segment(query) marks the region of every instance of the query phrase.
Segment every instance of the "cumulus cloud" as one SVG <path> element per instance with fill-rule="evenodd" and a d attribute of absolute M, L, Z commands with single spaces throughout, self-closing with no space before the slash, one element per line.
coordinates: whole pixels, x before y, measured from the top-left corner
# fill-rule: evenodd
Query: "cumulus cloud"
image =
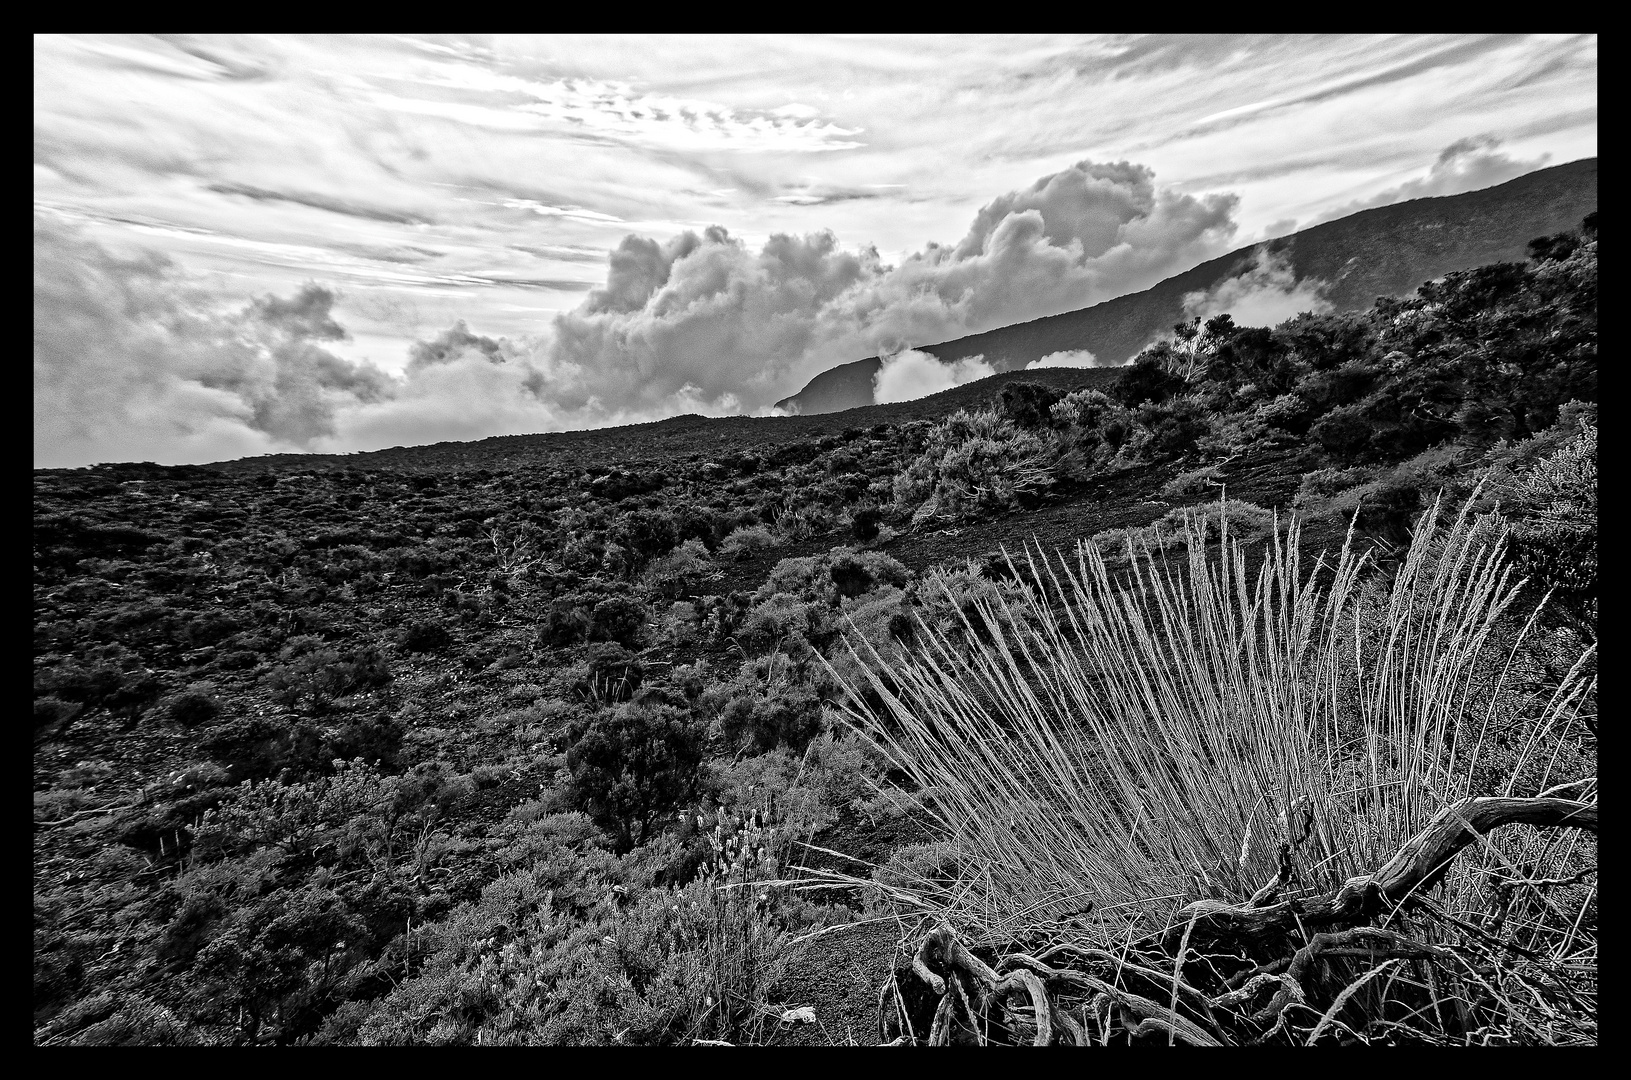
<path fill-rule="evenodd" d="M 1499 149 L 1503 140 L 1487 133 L 1456 140 L 1442 151 L 1425 176 L 1414 179 L 1364 200 L 1356 200 L 1341 208 L 1322 215 L 1315 222 L 1334 220 L 1365 209 L 1421 198 L 1451 195 L 1496 186 L 1543 167 L 1551 156 L 1544 153 L 1534 160 L 1515 159 Z"/>
<path fill-rule="evenodd" d="M 312 283 L 291 298 L 261 297 L 234 314 L 216 313 L 168 260 L 151 254 L 118 256 L 47 216 L 36 216 L 34 243 L 34 420 L 36 464 L 46 467 L 144 456 L 160 461 L 207 460 L 311 445 L 315 439 L 333 434 L 335 410 L 342 405 L 380 401 L 392 392 L 392 379 L 373 365 L 342 360 L 317 343 L 343 339 L 346 333 L 331 317 L 335 294 Z"/>
<path fill-rule="evenodd" d="M 929 244 L 897 265 L 885 265 L 874 247 L 845 251 L 831 232 L 772 236 L 755 250 L 719 225 L 661 240 L 629 234 L 609 256 L 605 281 L 536 338 L 484 337 L 462 321 L 412 346 L 402 376 L 338 358 L 323 346 L 347 336 L 333 316 L 335 293 L 312 283 L 291 298 L 265 297 L 224 315 L 190 292 L 180 269 L 158 257 L 120 258 L 48 219 L 36 227 L 36 457 L 39 465 L 127 459 L 142 445 L 153 460 L 200 461 L 277 450 L 337 451 L 644 421 L 682 413 L 762 413 L 823 369 L 873 354 L 891 356 L 880 377 L 877 401 L 907 400 L 992 373 L 982 359 L 947 367 L 912 348 L 1075 308 L 1147 286 L 1222 251 L 1234 232 L 1235 196 L 1193 197 L 1156 188 L 1152 171 L 1136 164 L 1082 162 L 985 205 L 956 245 Z"/>
<path fill-rule="evenodd" d="M 464 320 L 458 320 L 453 326 L 429 342 L 419 341 L 410 346 L 408 368 L 411 373 L 433 365 L 445 365 L 472 353 L 490 363 L 505 363 L 504 348 L 500 341 L 471 333 Z"/>
<path fill-rule="evenodd" d="M 1117 366 L 1111 363 L 1101 363 L 1089 350 L 1066 350 L 1048 354 L 1026 365 L 1026 370 L 1045 368 L 1087 368 L 1103 366 Z"/>
<path fill-rule="evenodd" d="M 910 401 L 995 374 L 994 370 L 981 355 L 961 359 L 951 364 L 944 363 L 933 356 L 916 350 L 906 350 L 884 358 L 874 378 L 874 402 L 880 404 Z"/>
<path fill-rule="evenodd" d="M 719 226 L 662 242 L 630 235 L 611 256 L 605 287 L 594 290 L 576 310 L 556 317 L 552 342 L 539 356 L 538 395 L 569 411 L 616 402 L 627 408 L 664 411 L 682 394 L 701 407 L 721 408 L 727 395 L 747 410 L 763 409 L 827 367 L 910 345 L 923 345 L 1080 307 L 1143 288 L 1225 250 L 1234 230 L 1234 195 L 1191 196 L 1156 188 L 1153 171 L 1141 165 L 1084 161 L 995 199 L 977 213 L 966 235 L 955 245 L 930 244 L 895 266 L 885 265 L 873 248 L 845 252 L 831 233 L 772 236 L 757 253 Z"/>
<path fill-rule="evenodd" d="M 1238 326 L 1272 326 L 1303 312 L 1323 313 L 1331 310 L 1331 304 L 1323 298 L 1325 283 L 1315 278 L 1299 280 L 1285 255 L 1260 249 L 1256 263 L 1247 271 L 1220 283 L 1211 290 L 1188 293 L 1184 299 L 1185 316 L 1208 318 L 1221 313 L 1229 313 Z"/>

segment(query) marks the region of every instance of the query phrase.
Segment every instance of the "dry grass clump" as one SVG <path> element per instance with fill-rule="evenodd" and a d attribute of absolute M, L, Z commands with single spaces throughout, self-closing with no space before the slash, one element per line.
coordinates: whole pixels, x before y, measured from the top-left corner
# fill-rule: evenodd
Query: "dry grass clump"
<path fill-rule="evenodd" d="M 916 654 L 885 669 L 873 655 L 848 716 L 921 795 L 963 869 L 956 882 L 923 881 L 915 897 L 960 938 L 1000 949 L 1060 942 L 1125 954 L 1131 940 L 1158 940 L 1185 904 L 1261 906 L 1286 895 L 1325 896 L 1382 867 L 1447 809 L 1477 795 L 1532 796 L 1573 781 L 1565 794 L 1595 804 L 1594 762 L 1582 746 L 1582 714 L 1595 704 L 1590 648 L 1551 686 L 1517 685 L 1536 622 L 1512 617 L 1519 582 L 1504 557 L 1505 524 L 1463 511 L 1447 522 L 1436 504 L 1422 519 L 1404 562 L 1382 575 L 1348 543 L 1332 564 L 1301 566 L 1297 524 L 1275 529 L 1255 582 L 1245 576 L 1245 552 L 1224 521 L 1219 553 L 1207 552 L 1204 520 L 1185 523 L 1187 560 L 1173 564 L 1149 550 L 1129 550 L 1130 570 L 1117 580 L 1097 545 L 1079 544 L 1073 561 L 1026 550 L 1022 577 L 1045 582 L 1055 604 L 1036 591 L 988 597 L 975 606 L 986 632 L 954 635 L 924 626 Z M 1375 968 L 1294 1028 L 1307 1040 L 1346 1032 L 1356 1006 L 1374 1020 L 1461 1041 L 1581 1041 L 1590 1011 L 1566 1006 L 1549 1034 L 1536 1020 L 1539 983 L 1586 995 L 1595 991 L 1595 840 L 1575 832 L 1517 826 L 1489 832 L 1420 889 L 1437 933 L 1472 943 L 1449 958 L 1364 945 L 1394 968 Z M 1426 1020 L 1374 1001 L 1429 982 L 1440 959 L 1456 988 L 1422 989 L 1437 1011 Z M 1319 995 L 1300 990 L 1276 1015 L 1293 1015 Z"/>

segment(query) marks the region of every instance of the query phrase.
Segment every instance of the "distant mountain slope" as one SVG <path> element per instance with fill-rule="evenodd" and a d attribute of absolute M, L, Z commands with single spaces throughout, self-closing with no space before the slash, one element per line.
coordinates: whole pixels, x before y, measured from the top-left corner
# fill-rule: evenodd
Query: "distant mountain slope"
<path fill-rule="evenodd" d="M 1018 374 L 999 374 L 907 402 L 865 406 L 841 415 L 823 414 L 789 417 L 705 417 L 691 413 L 658 421 L 617 427 L 491 437 L 480 441 L 439 443 L 348 454 L 272 454 L 180 468 L 214 470 L 230 475 L 285 471 L 355 468 L 424 471 L 485 468 L 496 469 L 579 467 L 585 462 L 612 464 L 685 460 L 689 454 L 710 458 L 745 452 L 764 453 L 784 445 L 809 443 L 853 429 L 939 419 L 959 409 L 995 405 L 1006 385 L 1016 381 L 1036 383 L 1066 392 L 1083 388 L 1108 390 L 1122 374 L 1116 369 L 1047 368 Z M 165 477 L 171 471 L 154 465 L 153 477 Z"/>
<path fill-rule="evenodd" d="M 1366 309 L 1381 295 L 1409 295 L 1423 282 L 1456 271 L 1497 262 L 1524 260 L 1529 239 L 1577 227 L 1584 216 L 1597 209 L 1597 158 L 1590 158 L 1530 173 L 1501 185 L 1458 195 L 1414 200 L 1363 211 L 1211 260 L 1144 290 L 1089 307 L 920 348 L 946 363 L 981 354 L 1000 372 L 1012 371 L 1053 352 L 1087 349 L 1104 362 L 1121 363 L 1184 317 L 1184 296 L 1208 290 L 1254 266 L 1264 248 L 1287 259 L 1299 280 L 1317 278 L 1329 283 L 1324 297 L 1339 311 Z M 878 356 L 825 370 L 779 406 L 807 415 L 871 405 Z"/>

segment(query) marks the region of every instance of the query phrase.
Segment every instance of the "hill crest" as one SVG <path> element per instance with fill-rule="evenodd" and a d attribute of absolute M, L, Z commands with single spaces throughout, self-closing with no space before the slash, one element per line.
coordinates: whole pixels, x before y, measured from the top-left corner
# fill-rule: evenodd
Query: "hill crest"
<path fill-rule="evenodd" d="M 1379 296 L 1410 295 L 1423 281 L 1489 263 L 1524 260 L 1529 239 L 1571 229 L 1597 207 L 1597 159 L 1593 157 L 1532 172 L 1500 185 L 1449 196 L 1423 198 L 1365 210 L 1270 241 L 1238 249 L 1142 290 L 1078 309 L 919 348 L 945 363 L 982 355 L 1000 373 L 1018 370 L 1050 353 L 1086 349 L 1102 360 L 1121 364 L 1184 317 L 1184 299 L 1192 293 L 1207 292 L 1251 269 L 1265 254 L 1286 260 L 1299 283 L 1316 278 L 1326 283 L 1324 297 L 1336 311 L 1364 310 Z M 800 415 L 813 415 L 873 404 L 873 381 L 882 361 L 875 356 L 830 368 L 776 406 Z"/>

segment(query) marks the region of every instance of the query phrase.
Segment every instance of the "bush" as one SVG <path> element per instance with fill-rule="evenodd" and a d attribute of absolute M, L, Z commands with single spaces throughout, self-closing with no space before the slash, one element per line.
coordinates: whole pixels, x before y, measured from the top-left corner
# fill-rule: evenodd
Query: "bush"
<path fill-rule="evenodd" d="M 931 429 L 924 450 L 893 480 L 892 493 L 896 508 L 917 524 L 937 519 L 957 521 L 982 514 L 1003 513 L 1030 502 L 1055 483 L 1050 467 L 1055 455 L 1050 443 L 1032 431 L 1024 430 L 990 409 L 975 411 L 960 410 Z"/>
<path fill-rule="evenodd" d="M 1501 554 L 1468 510 L 1450 524 L 1431 516 L 1421 523 L 1404 564 L 1367 609 L 1358 572 L 1363 556 L 1345 548 L 1324 588 L 1302 585 L 1295 526 L 1281 534 L 1266 572 L 1277 582 L 1255 593 L 1228 568 L 1244 564 L 1244 548 L 1192 559 L 1172 572 L 1148 558 L 1136 583 L 1113 577 L 1093 546 L 1055 563 L 1069 606 L 1030 597 L 1026 614 L 966 664 L 948 664 L 926 649 L 885 672 L 901 689 L 880 706 L 845 705 L 846 712 L 922 796 L 956 860 L 902 860 L 929 880 L 912 888 L 928 909 L 1013 940 L 1049 930 L 1086 903 L 1118 910 L 1113 923 L 1081 932 L 1082 943 L 1110 949 L 1136 920 L 1151 934 L 1172 926 L 1173 896 L 1244 904 L 1291 859 L 1300 888 L 1326 892 L 1384 865 L 1443 808 L 1474 793 L 1475 765 L 1496 731 L 1513 724 L 1514 768 L 1526 758 L 1535 766 L 1513 795 L 1591 774 L 1590 756 L 1553 755 L 1543 741 L 1573 727 L 1596 682 L 1579 669 L 1528 697 L 1510 694 L 1513 658 L 1527 633 L 1521 611 L 1506 619 L 1518 582 L 1501 576 Z M 1434 901 L 1467 920 L 1487 908 L 1488 871 L 1525 862 L 1525 874 L 1554 877 L 1578 841 L 1536 842 L 1527 830 L 1506 830 L 1446 869 Z M 1296 805 L 1306 806 L 1312 827 L 1267 824 Z M 1194 525 L 1183 542 L 1198 550 L 1206 536 Z M 1554 921 L 1560 941 L 1572 919 Z M 1014 659 L 1035 657 L 1029 674 Z"/>
<path fill-rule="evenodd" d="M 799 753 L 822 729 L 822 711 L 820 697 L 808 686 L 782 682 L 759 694 L 746 694 L 731 698 L 720 710 L 720 732 L 730 750 L 750 749 L 760 753 L 786 746 Z"/>
<path fill-rule="evenodd" d="M 1325 414 L 1311 426 L 1309 434 L 1326 452 L 1338 460 L 1349 461 L 1361 458 L 1368 452 L 1377 425 L 1366 414 L 1362 405 L 1343 405 Z"/>
<path fill-rule="evenodd" d="M 1207 410 L 1198 395 L 1187 394 L 1144 403 L 1137 411 L 1139 423 L 1149 431 L 1149 448 L 1156 453 L 1169 456 L 1182 455 L 1195 448 L 1199 440 L 1208 434 L 1211 424 Z"/>
<path fill-rule="evenodd" d="M 813 610 L 812 604 L 788 593 L 777 593 L 757 604 L 747 615 L 737 636 L 740 645 L 752 655 L 785 646 L 792 641 L 807 641 L 812 637 L 818 636 L 823 626 L 819 609 Z"/>
<path fill-rule="evenodd" d="M 720 576 L 715 569 L 705 544 L 698 538 L 686 540 L 672 551 L 650 563 L 643 575 L 644 583 L 661 599 L 670 601 L 683 598 L 694 598 L 702 594 L 705 584 Z"/>
<path fill-rule="evenodd" d="M 745 561 L 766 550 L 778 546 L 778 541 L 767 528 L 761 525 L 738 526 L 722 540 L 719 547 L 719 554 L 723 557 L 740 561 Z"/>
<path fill-rule="evenodd" d="M 1145 351 L 1140 353 L 1117 381 L 1113 390 L 1116 400 L 1130 408 L 1148 402 L 1160 403 L 1183 391 L 1187 384 L 1184 377 L 1168 369 L 1153 351 Z"/>
<path fill-rule="evenodd" d="M 365 690 L 387 685 L 392 679 L 388 664 L 377 648 L 366 647 L 359 649 L 322 648 L 299 656 L 288 663 L 276 667 L 264 677 L 265 685 L 273 691 L 275 699 L 286 705 L 302 704 L 314 711 L 321 711 L 337 699 Z"/>
<path fill-rule="evenodd" d="M 1203 493 L 1212 488 L 1220 486 L 1222 482 L 1222 470 L 1217 466 L 1205 466 L 1198 469 L 1180 473 L 1162 486 L 1161 495 L 1168 497 L 1178 497 Z"/>
<path fill-rule="evenodd" d="M 1049 427 L 1052 423 L 1051 408 L 1066 395 L 1062 390 L 1034 383 L 1014 382 L 1005 385 L 1001 392 L 1000 413 L 1020 428 L 1031 429 Z"/>
<path fill-rule="evenodd" d="M 537 644 L 543 647 L 569 646 L 585 640 L 589 636 L 590 616 L 583 606 L 568 600 L 552 601 L 541 617 L 536 633 Z"/>
<path fill-rule="evenodd" d="M 614 836 L 617 851 L 625 852 L 650 839 L 659 819 L 694 797 L 703 755 L 703 730 L 687 710 L 666 705 L 629 703 L 601 713 L 572 727 L 573 744 L 567 755 L 576 805 Z"/>
<path fill-rule="evenodd" d="M 629 650 L 615 643 L 591 645 L 588 654 L 585 673 L 573 686 L 574 693 L 586 699 L 613 702 L 629 700 L 642 684 L 644 671 L 643 665 Z"/>
<path fill-rule="evenodd" d="M 1516 529 L 1516 552 L 1523 565 L 1554 593 L 1562 609 L 1595 637 L 1599 583 L 1598 574 L 1597 427 L 1583 425 L 1578 436 L 1559 451 L 1545 459 L 1522 479 L 1518 497 L 1530 508 Z"/>
<path fill-rule="evenodd" d="M 615 642 L 631 648 L 636 647 L 644 635 L 650 616 L 649 610 L 635 599 L 613 595 L 596 604 L 590 616 L 588 634 L 589 640 Z"/>
<path fill-rule="evenodd" d="M 437 621 L 415 621 L 409 624 L 402 637 L 402 646 L 408 651 L 418 653 L 427 653 L 441 651 L 451 643 L 452 636 L 445 625 Z"/>
<path fill-rule="evenodd" d="M 50 695 L 36 698 L 33 705 L 34 729 L 36 735 L 60 734 L 68 725 L 85 707 L 81 704 L 66 701 Z"/>
<path fill-rule="evenodd" d="M 1148 434 L 1140 427 L 1134 411 L 1113 400 L 1101 391 L 1088 389 L 1071 392 L 1051 409 L 1055 425 L 1064 428 L 1066 443 L 1090 465 L 1110 463 L 1114 461 L 1130 462 L 1137 459 Z"/>
<path fill-rule="evenodd" d="M 882 509 L 875 505 L 868 505 L 856 509 L 851 515 L 851 533 L 857 542 L 868 543 L 878 538 L 884 515 Z"/>
<path fill-rule="evenodd" d="M 211 722 L 219 715 L 221 708 L 219 701 L 206 690 L 190 689 L 172 700 L 169 707 L 170 716 L 179 724 L 186 728 L 195 728 Z"/>

